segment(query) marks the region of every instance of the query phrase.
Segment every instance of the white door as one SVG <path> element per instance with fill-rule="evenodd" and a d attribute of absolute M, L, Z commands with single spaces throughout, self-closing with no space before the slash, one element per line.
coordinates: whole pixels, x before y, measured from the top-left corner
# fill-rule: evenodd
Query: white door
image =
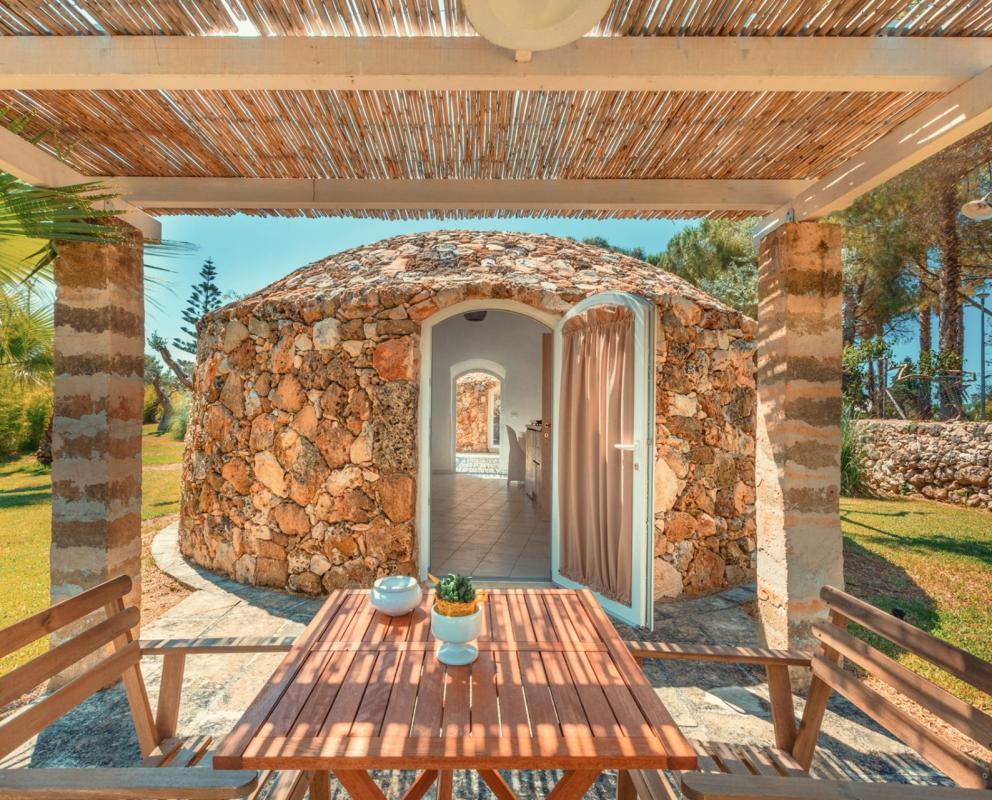
<path fill-rule="evenodd" d="M 562 586 L 591 588 L 606 611 L 628 624 L 649 627 L 653 625 L 653 516 L 654 410 L 654 306 L 636 295 L 610 291 L 587 298 L 562 317 L 554 332 L 555 363 L 552 476 L 552 580 Z"/>

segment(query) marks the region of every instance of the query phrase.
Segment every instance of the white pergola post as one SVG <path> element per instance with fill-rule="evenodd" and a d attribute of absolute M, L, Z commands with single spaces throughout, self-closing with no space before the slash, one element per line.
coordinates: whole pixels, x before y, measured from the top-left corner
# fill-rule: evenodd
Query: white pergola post
<path fill-rule="evenodd" d="M 843 586 L 843 556 L 839 513 L 841 381 L 841 233 L 838 225 L 808 222 L 785 224 L 761 240 L 759 263 L 758 359 L 758 408 L 756 454 L 757 575 L 759 615 L 763 639 L 769 647 L 812 649 L 811 623 L 825 610 L 818 593 L 823 585 Z"/>

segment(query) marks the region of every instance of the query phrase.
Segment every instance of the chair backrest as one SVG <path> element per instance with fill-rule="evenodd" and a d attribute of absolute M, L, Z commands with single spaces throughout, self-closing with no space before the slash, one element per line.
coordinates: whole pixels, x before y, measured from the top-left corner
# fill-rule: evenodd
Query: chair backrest
<path fill-rule="evenodd" d="M 47 696 L 0 723 L 0 759 L 8 754 L 98 691 L 124 678 L 133 715 L 136 701 L 144 695 L 144 686 L 139 669 L 140 648 L 130 632 L 138 625 L 140 616 L 138 608 L 124 606 L 124 598 L 132 589 L 132 579 L 121 575 L 18 622 L 0 631 L 0 658 L 73 623 L 77 629 L 67 640 L 0 677 L 0 708 L 91 656 L 84 670 Z M 136 720 L 143 751 L 154 745 L 148 738 L 147 725 Z M 106 618 L 83 619 L 102 608 Z"/>
<path fill-rule="evenodd" d="M 985 693 L 992 694 L 992 664 L 987 662 L 853 596 L 832 587 L 825 587 L 820 594 L 829 607 L 828 619 L 816 623 L 813 632 L 822 645 L 821 650 L 812 660 L 814 680 L 839 693 L 959 785 L 974 788 L 992 788 L 989 765 L 973 758 L 925 724 L 908 707 L 893 702 L 839 666 L 840 657 L 849 660 L 903 697 L 922 707 L 965 736 L 985 748 L 992 748 L 992 716 L 953 695 L 931 681 L 903 665 L 847 630 L 852 623 L 905 651 L 913 654 Z M 820 692 L 825 706 L 827 692 Z"/>

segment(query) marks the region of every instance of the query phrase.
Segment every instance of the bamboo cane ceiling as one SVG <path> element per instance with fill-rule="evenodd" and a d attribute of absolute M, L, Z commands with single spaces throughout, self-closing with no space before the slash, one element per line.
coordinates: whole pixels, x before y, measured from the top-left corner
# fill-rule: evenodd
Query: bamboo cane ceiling
<path fill-rule="evenodd" d="M 247 21 L 262 35 L 450 36 L 474 34 L 459 0 L 196 0 L 6 0 L 0 7 L 0 33 L 19 35 L 43 34 L 66 35 L 201 35 L 237 32 Z M 989 35 L 992 30 L 992 2 L 986 0 L 701 0 L 614 0 L 594 35 L 821 35 L 864 36 L 868 35 L 957 36 Z"/>
<path fill-rule="evenodd" d="M 86 175 L 207 177 L 546 179 L 565 178 L 819 178 L 940 96 L 932 93 L 585 92 L 245 91 L 56 91 L 0 92 L 0 105 L 8 114 L 32 112 L 28 134 L 50 130 L 68 150 L 67 161 Z M 255 31 L 262 35 L 411 36 L 474 35 L 457 0 L 46 0 L 8 0 L 0 6 L 0 35 L 201 35 Z M 820 0 L 615 0 L 593 36 L 696 35 L 992 36 L 992 0 L 836 2 Z M 349 215 L 430 216 L 430 212 L 348 211 Z M 638 216 L 682 216 L 668 212 Z"/>

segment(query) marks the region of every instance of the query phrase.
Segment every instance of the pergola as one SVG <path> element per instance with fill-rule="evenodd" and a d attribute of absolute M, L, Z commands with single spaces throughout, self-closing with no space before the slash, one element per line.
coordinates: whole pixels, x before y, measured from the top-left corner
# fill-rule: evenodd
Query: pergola
<path fill-rule="evenodd" d="M 545 36 L 524 25 L 528 4 L 454 0 L 15 0 L 0 6 L 0 107 L 34 116 L 20 136 L 0 129 L 0 168 L 36 185 L 68 185 L 98 178 L 120 191 L 122 218 L 149 239 L 160 238 L 159 216 L 168 214 L 351 215 L 395 218 L 506 215 L 673 218 L 761 216 L 757 494 L 759 604 L 765 637 L 773 647 L 803 642 L 820 607 L 819 586 L 842 581 L 839 494 L 841 267 L 839 229 L 816 220 L 992 121 L 992 0 L 734 0 L 563 0 L 542 5 L 599 19 L 585 36 L 564 36 L 554 19 Z M 64 247 L 56 271 L 56 403 L 53 478 L 52 596 L 55 601 L 122 571 L 139 576 L 143 322 L 141 248 L 77 243 Z M 56 133 L 35 145 L 28 140 L 45 130 Z"/>

